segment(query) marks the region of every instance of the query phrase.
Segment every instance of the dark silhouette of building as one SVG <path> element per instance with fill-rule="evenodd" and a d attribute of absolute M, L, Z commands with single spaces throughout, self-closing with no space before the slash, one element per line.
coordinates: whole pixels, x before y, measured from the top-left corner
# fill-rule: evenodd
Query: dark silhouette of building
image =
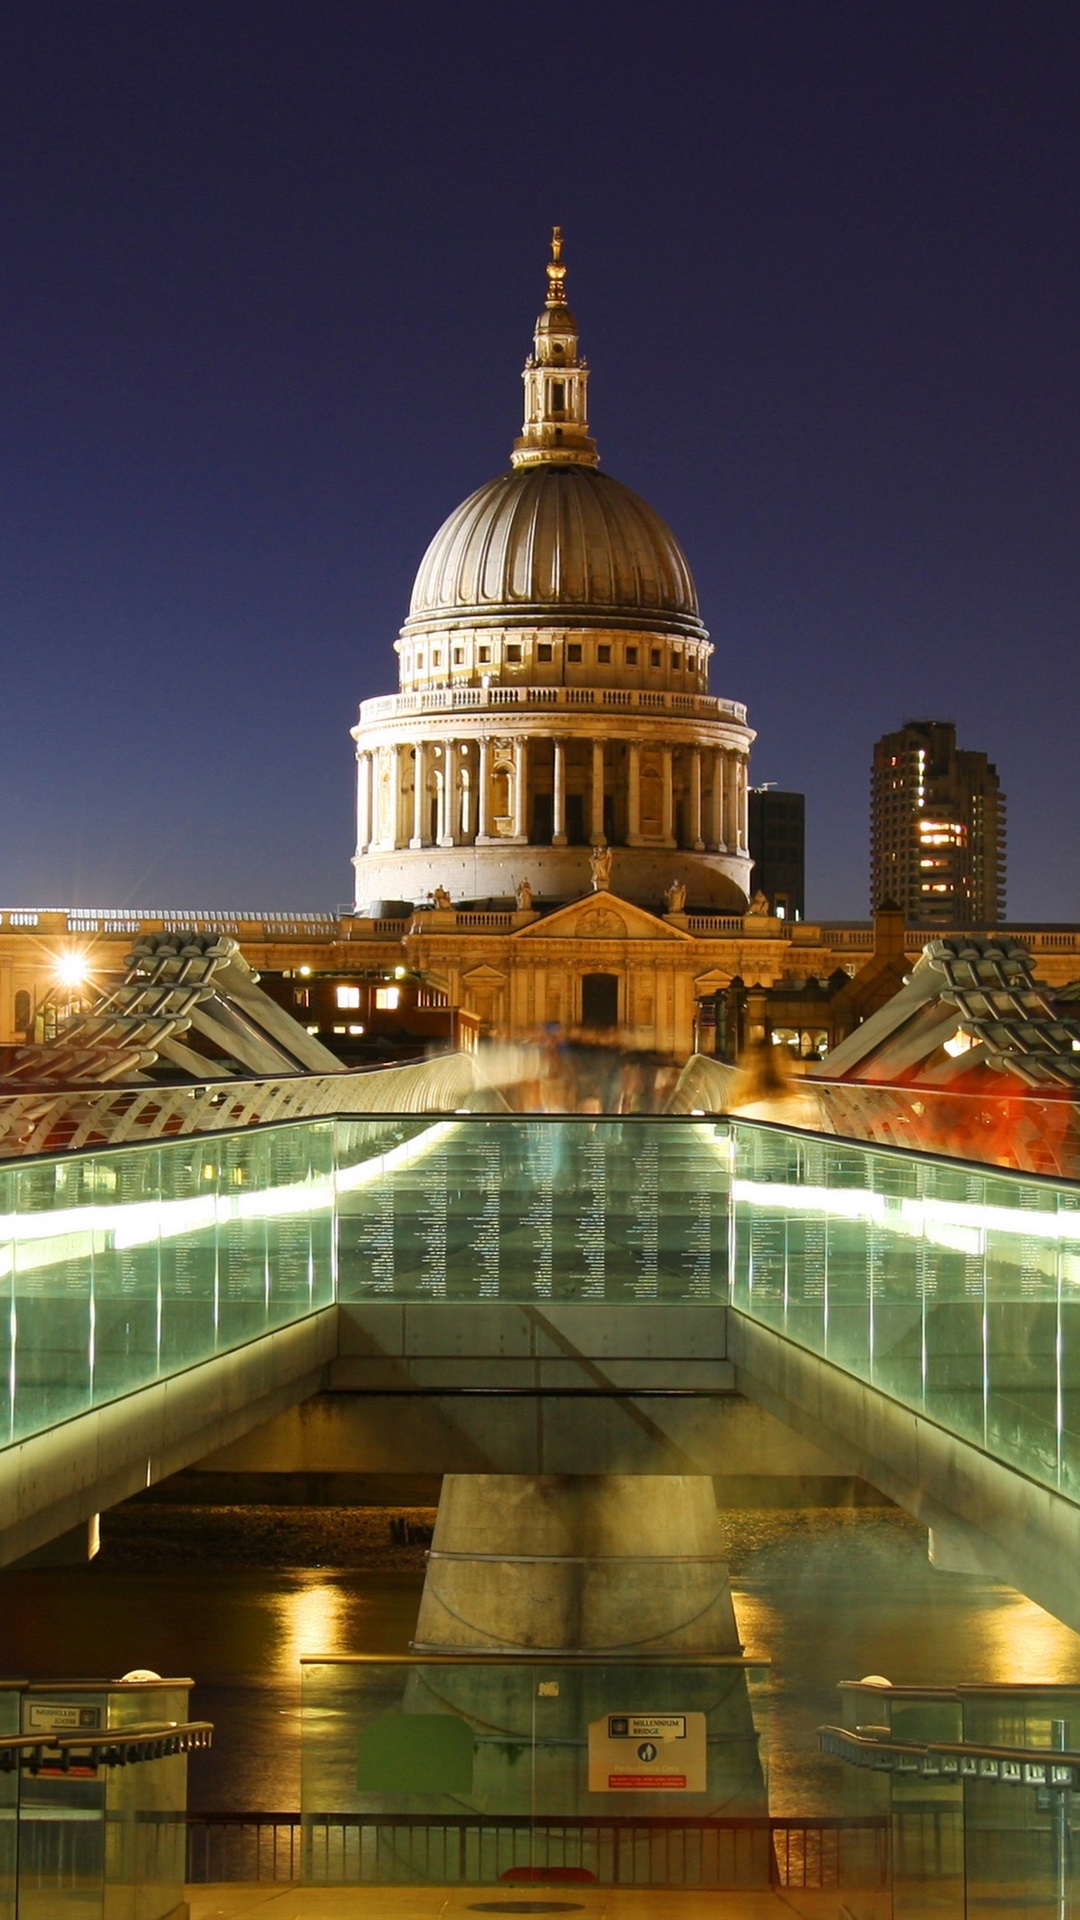
<path fill-rule="evenodd" d="M 803 794 L 762 787 L 749 792 L 748 833 L 750 853 L 754 863 L 752 889 L 766 896 L 771 910 L 778 918 L 803 920 L 805 913 L 805 800 Z"/>
<path fill-rule="evenodd" d="M 957 749 L 955 724 L 947 721 L 916 720 L 879 739 L 874 748 L 872 774 L 871 908 L 890 898 L 904 912 L 908 924 L 953 928 L 966 925 L 994 926 L 1005 912 L 1005 801 L 995 768 L 984 753 Z"/>

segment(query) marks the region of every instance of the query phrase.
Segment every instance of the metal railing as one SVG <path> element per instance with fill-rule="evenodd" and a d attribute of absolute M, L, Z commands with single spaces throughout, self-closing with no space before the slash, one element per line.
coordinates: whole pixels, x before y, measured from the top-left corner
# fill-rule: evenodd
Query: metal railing
<path fill-rule="evenodd" d="M 883 1887 L 889 1883 L 889 1832 L 886 1818 L 684 1817 L 656 1818 L 568 1816 L 530 1821 L 520 1816 L 450 1816 L 326 1813 L 306 1817 L 296 1812 L 189 1813 L 187 1877 L 188 1883 L 310 1880 L 371 1885 L 399 1881 L 464 1884 L 575 1879 L 596 1884 L 715 1888 L 752 1884 L 825 1891 L 855 1884 Z"/>
<path fill-rule="evenodd" d="M 299 1812 L 187 1813 L 187 1884 L 226 1882 L 246 1883 L 299 1880 L 301 1876 L 302 1824 Z"/>

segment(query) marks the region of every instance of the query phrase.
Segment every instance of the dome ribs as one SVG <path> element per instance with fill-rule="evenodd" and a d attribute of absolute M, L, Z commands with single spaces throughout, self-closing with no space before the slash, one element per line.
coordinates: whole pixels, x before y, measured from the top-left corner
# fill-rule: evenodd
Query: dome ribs
<path fill-rule="evenodd" d="M 584 552 L 584 537 L 579 499 L 573 486 L 558 485 L 552 492 L 552 502 L 555 509 L 556 523 L 552 549 L 551 578 L 553 597 L 560 605 L 585 598 L 585 576 L 580 566 L 575 566 L 575 557 Z M 576 529 L 577 535 L 576 547 L 573 536 Z"/>
<path fill-rule="evenodd" d="M 462 602 L 467 605 L 481 605 L 498 604 L 507 598 L 506 559 L 509 546 L 507 520 L 513 525 L 514 503 L 504 488 L 492 503 L 494 510 L 485 501 L 485 511 L 477 514 L 477 523 L 470 537 L 471 543 L 476 549 L 472 557 L 473 576 L 470 599 Z"/>
<path fill-rule="evenodd" d="M 511 508 L 507 532 L 511 535 L 504 560 L 502 589 L 498 597 L 502 601 L 529 604 L 534 597 L 530 590 L 535 579 L 537 503 L 533 486 L 510 490 Z"/>
<path fill-rule="evenodd" d="M 642 604 L 640 569 L 637 565 L 632 543 L 626 539 L 627 527 L 620 524 L 620 515 L 613 510 L 624 503 L 602 485 L 596 495 L 599 517 L 605 534 L 607 585 L 607 601 L 614 609 L 625 599 L 636 607 Z M 620 563 L 623 569 L 629 568 L 633 576 L 633 593 L 626 595 L 627 580 L 619 577 Z"/>
<path fill-rule="evenodd" d="M 675 537 L 644 500 L 610 476 L 594 468 L 552 462 L 510 470 L 477 491 L 450 515 L 431 543 L 417 574 L 407 624 L 409 629 L 479 618 L 487 620 L 548 612 L 600 622 L 666 628 L 693 638 L 704 638 L 692 576 Z"/>

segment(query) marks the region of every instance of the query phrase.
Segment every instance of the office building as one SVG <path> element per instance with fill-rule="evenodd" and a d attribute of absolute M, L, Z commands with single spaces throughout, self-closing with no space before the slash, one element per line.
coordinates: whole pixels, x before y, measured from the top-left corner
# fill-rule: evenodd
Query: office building
<path fill-rule="evenodd" d="M 890 900 L 903 910 L 909 925 L 942 927 L 993 926 L 1003 918 L 1005 909 L 1005 801 L 995 767 L 984 753 L 957 748 L 955 724 L 948 721 L 914 720 L 875 743 L 872 772 L 871 908 Z"/>
<path fill-rule="evenodd" d="M 748 806 L 748 840 L 753 865 L 752 888 L 754 893 L 764 895 L 772 914 L 780 920 L 802 920 L 805 915 L 805 796 L 764 785 L 750 790 Z"/>

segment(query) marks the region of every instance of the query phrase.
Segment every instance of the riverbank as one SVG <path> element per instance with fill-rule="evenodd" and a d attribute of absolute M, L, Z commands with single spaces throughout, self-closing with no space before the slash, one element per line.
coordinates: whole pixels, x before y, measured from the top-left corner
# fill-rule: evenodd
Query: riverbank
<path fill-rule="evenodd" d="M 141 1498 L 101 1516 L 101 1569 L 262 1568 L 282 1570 L 397 1571 L 422 1575 L 437 1509 L 429 1506 L 277 1506 L 252 1504 L 217 1506 L 154 1503 Z M 908 1579 L 925 1580 L 928 1591 L 939 1592 L 942 1578 L 926 1564 L 925 1530 L 895 1507 L 806 1507 L 790 1508 L 739 1508 L 718 1514 L 719 1537 L 733 1577 L 754 1576 L 759 1559 L 797 1550 L 800 1557 L 799 1580 L 813 1574 L 814 1544 L 845 1542 L 846 1563 L 865 1563 L 867 1573 L 880 1574 L 883 1554 L 889 1564 L 902 1563 Z"/>

